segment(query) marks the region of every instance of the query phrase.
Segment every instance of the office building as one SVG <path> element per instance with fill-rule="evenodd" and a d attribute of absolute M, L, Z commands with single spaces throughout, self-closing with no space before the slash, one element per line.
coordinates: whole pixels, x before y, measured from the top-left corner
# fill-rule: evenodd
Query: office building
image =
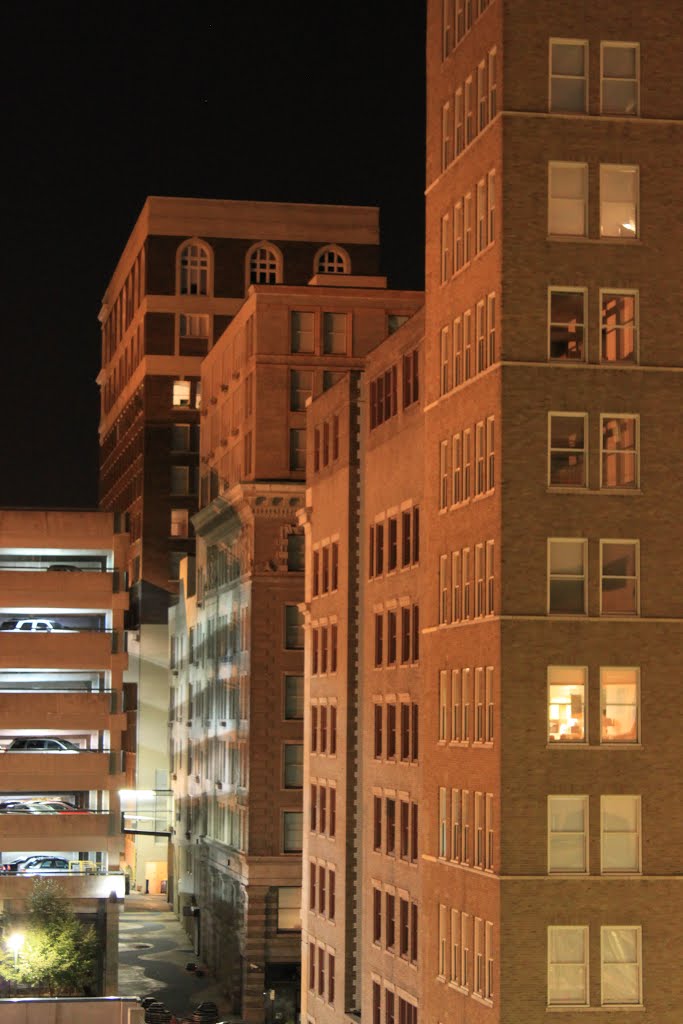
<path fill-rule="evenodd" d="M 402 468 L 414 450 L 405 442 L 390 474 L 383 460 L 370 469 L 386 418 L 387 381 L 378 362 L 361 383 L 369 429 L 359 469 L 365 495 L 358 586 L 366 595 L 359 611 L 360 813 L 360 856 L 346 844 L 345 855 L 366 865 L 359 912 L 333 938 L 320 922 L 320 872 L 304 877 L 315 888 L 314 942 L 303 946 L 307 1021 L 336 1022 L 359 1010 L 353 984 L 329 994 L 329 950 L 354 950 L 348 969 L 363 977 L 360 1011 L 372 1024 L 539 1023 L 552 1015 L 575 1023 L 589 1012 L 675 1024 L 683 1006 L 679 881 L 683 849 L 679 712 L 667 697 L 677 672 L 683 616 L 679 519 L 683 485 L 673 466 L 681 444 L 681 374 L 673 321 L 679 302 L 683 228 L 671 213 L 682 205 L 681 13 L 666 5 L 608 4 L 584 13 L 566 5 L 434 0 L 428 4 L 427 63 L 426 291 L 423 371 L 420 376 L 424 473 L 419 484 Z M 419 569 L 403 583 L 389 571 L 401 549 L 402 503 L 420 501 Z M 402 609 L 419 600 L 419 669 L 401 665 Z M 307 669 L 307 767 L 312 783 L 321 771 L 313 742 L 320 693 L 313 669 Z M 313 488 L 310 521 L 325 517 L 336 488 L 323 482 Z M 410 864 L 413 781 L 419 805 L 416 867 Z M 419 742 L 411 776 L 411 707 L 417 697 Z M 317 865 L 329 859 L 311 835 L 307 852 Z M 318 815 L 311 790 L 306 829 Z M 377 472 L 385 474 L 384 493 L 373 491 Z"/>
<path fill-rule="evenodd" d="M 119 907 L 124 895 L 123 842 L 120 791 L 125 786 L 126 766 L 122 750 L 127 724 L 122 681 L 126 664 L 124 618 L 128 603 L 125 581 L 128 540 L 112 514 L 97 511 L 0 509 L 0 848 L 0 910 L 21 913 L 37 874 L 55 877 L 80 919 L 95 926 L 102 951 L 98 994 L 117 993 Z M 27 872 L 13 868 L 14 861 L 34 859 Z"/>
<path fill-rule="evenodd" d="M 362 367 L 365 358 L 393 326 L 408 318 L 422 302 L 419 293 L 387 290 L 384 277 L 361 272 L 351 251 L 334 237 L 332 270 L 309 264 L 314 273 L 304 285 L 252 284 L 242 307 L 201 364 L 202 410 L 200 435 L 201 509 L 191 520 L 197 537 L 196 565 L 186 562 L 179 603 L 171 612 L 173 690 L 172 699 L 172 782 L 175 798 L 175 906 L 188 923 L 198 951 L 221 981 L 236 1013 L 249 1022 L 267 1021 L 269 1011 L 289 1020 L 298 1008 L 300 982 L 303 753 L 304 535 L 298 512 L 306 505 L 306 409 L 311 398 L 323 401 Z M 322 467 L 339 461 L 344 440 L 341 421 L 332 416 L 320 434 L 316 458 Z M 349 222 L 376 238 L 376 211 L 350 209 Z M 338 657 L 333 638 L 329 658 Z"/>
<path fill-rule="evenodd" d="M 377 211 L 369 208 L 148 197 L 104 295 L 101 312 L 102 344 L 100 443 L 100 507 L 128 514 L 131 541 L 129 565 L 131 604 L 129 643 L 130 667 L 126 677 L 137 730 L 130 737 L 130 752 L 135 754 L 133 785 L 146 796 L 138 809 L 153 827 L 141 831 L 126 852 L 137 890 L 160 892 L 172 869 L 166 835 L 170 796 L 168 765 L 168 607 L 177 594 L 180 561 L 194 552 L 193 513 L 218 493 L 217 475 L 206 479 L 204 494 L 199 496 L 199 435 L 202 361 L 241 307 L 250 284 L 302 286 L 317 278 L 361 285 L 368 276 L 376 277 L 379 267 Z M 237 479 L 230 432 L 218 450 L 229 452 Z M 306 345 L 308 311 L 302 311 L 302 344 Z M 334 316 L 325 328 L 335 334 Z"/>

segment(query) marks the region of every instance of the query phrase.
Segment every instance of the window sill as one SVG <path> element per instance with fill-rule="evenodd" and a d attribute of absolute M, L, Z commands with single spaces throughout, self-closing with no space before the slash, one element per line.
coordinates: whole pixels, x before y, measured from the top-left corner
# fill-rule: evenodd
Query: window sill
<path fill-rule="evenodd" d="M 552 1013 L 563 1012 L 628 1012 L 644 1012 L 646 1008 L 643 1004 L 635 1005 L 623 1005 L 619 1004 L 599 1006 L 570 1005 L 546 1006 L 546 1012 Z"/>
<path fill-rule="evenodd" d="M 602 237 L 596 238 L 583 235 L 560 235 L 548 234 L 545 239 L 549 242 L 591 244 L 601 245 L 610 244 L 633 246 L 633 245 L 642 246 L 644 242 L 638 237 Z"/>
<path fill-rule="evenodd" d="M 588 751 L 618 750 L 623 751 L 631 751 L 644 749 L 642 743 L 621 744 L 617 743 L 590 744 L 582 742 L 562 742 L 559 741 L 546 744 L 546 749 L 551 750 L 560 749 L 572 749 Z"/>
<path fill-rule="evenodd" d="M 615 495 L 621 496 L 634 495 L 642 495 L 643 491 L 639 488 L 592 488 L 580 486 L 563 486 L 549 484 L 546 489 L 546 493 L 553 494 L 579 494 L 608 496 Z"/>

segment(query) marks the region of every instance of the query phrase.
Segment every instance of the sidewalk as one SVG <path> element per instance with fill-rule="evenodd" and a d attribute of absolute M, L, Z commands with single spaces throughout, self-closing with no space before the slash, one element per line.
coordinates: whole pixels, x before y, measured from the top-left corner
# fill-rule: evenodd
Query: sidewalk
<path fill-rule="evenodd" d="M 227 1004 L 219 985 L 209 976 L 198 978 L 195 973 L 186 971 L 185 967 L 188 962 L 200 963 L 194 954 L 190 940 L 163 895 L 157 896 L 133 893 L 125 897 L 124 909 L 120 919 L 119 948 L 119 996 L 151 996 L 159 1000 L 181 1020 L 183 1016 L 190 1018 L 193 1010 L 203 1001 L 212 1001 L 219 1007 L 219 1019 L 239 1021 L 239 1017 L 230 1017 L 227 1013 Z"/>

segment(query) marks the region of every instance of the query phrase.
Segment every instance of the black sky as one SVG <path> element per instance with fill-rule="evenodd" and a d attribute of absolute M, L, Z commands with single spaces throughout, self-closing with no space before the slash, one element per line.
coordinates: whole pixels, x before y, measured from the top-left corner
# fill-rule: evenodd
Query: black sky
<path fill-rule="evenodd" d="M 9 0 L 0 14 L 2 44 L 2 217 L 5 256 L 0 285 L 3 396 L 0 402 L 0 506 L 78 507 L 96 504 L 99 338 L 98 312 L 102 294 L 147 194 L 260 200 L 376 204 L 381 207 L 385 271 L 394 287 L 423 287 L 424 0 L 345 0 L 340 4 L 225 0 L 221 3 L 174 5 L 147 2 L 113 5 L 62 2 L 50 4 Z"/>

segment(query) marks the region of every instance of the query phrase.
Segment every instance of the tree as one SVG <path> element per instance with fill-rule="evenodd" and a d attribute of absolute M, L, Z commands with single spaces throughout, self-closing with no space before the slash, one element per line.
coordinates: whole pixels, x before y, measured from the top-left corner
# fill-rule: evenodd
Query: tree
<path fill-rule="evenodd" d="M 76 917 L 61 886 L 53 879 L 36 879 L 30 896 L 26 902 L 25 916 L 4 915 L 0 924 L 0 975 L 16 985 L 28 987 L 50 996 L 81 995 L 94 983 L 98 951 L 98 941 L 94 928 L 83 925 Z M 24 931 L 24 943 L 18 956 L 7 949 L 7 940 L 12 931 Z"/>

